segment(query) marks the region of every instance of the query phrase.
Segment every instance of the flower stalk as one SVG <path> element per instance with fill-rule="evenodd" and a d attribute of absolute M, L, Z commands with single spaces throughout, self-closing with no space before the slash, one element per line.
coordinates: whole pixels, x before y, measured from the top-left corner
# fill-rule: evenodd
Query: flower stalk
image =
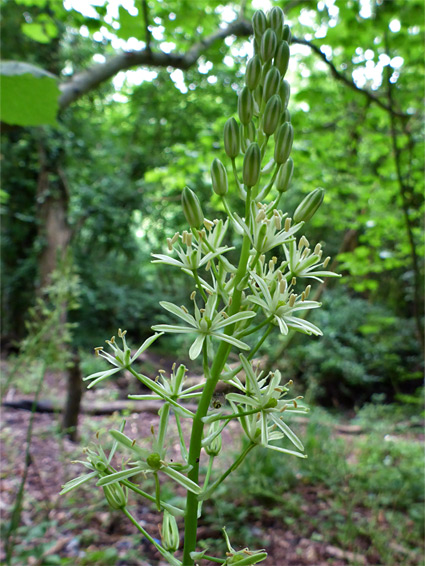
<path fill-rule="evenodd" d="M 63 486 L 62 494 L 90 481 L 102 488 L 111 507 L 121 510 L 172 566 L 193 566 L 204 559 L 228 566 L 236 563 L 242 566 L 260 563 L 268 556 L 265 550 L 234 550 L 224 529 L 228 551 L 224 557 L 215 557 L 198 550 L 198 524 L 202 511 L 202 505 L 257 446 L 299 457 L 305 457 L 303 444 L 288 424 L 291 414 L 307 411 L 300 398 L 286 399 L 292 382 L 283 384 L 279 370 L 265 374 L 254 364 L 254 357 L 274 330 L 286 336 L 291 330 L 319 337 L 322 331 L 306 319 L 306 311 L 320 307 L 320 303 L 308 299 L 311 285 L 305 285 L 303 279 L 318 281 L 336 274 L 326 270 L 329 258 L 322 261 L 321 245 L 312 246 L 300 231 L 317 211 L 323 200 L 324 189 L 318 189 L 303 199 L 291 216 L 277 207 L 289 187 L 295 166 L 290 156 L 295 132 L 287 108 L 290 91 L 286 78 L 290 51 L 290 32 L 281 9 L 275 7 L 267 15 L 258 10 L 253 17 L 254 57 L 248 62 L 245 85 L 238 96 L 237 117 L 230 117 L 224 127 L 224 148 L 228 164 L 216 158 L 211 165 L 211 189 L 223 202 L 226 218 L 211 220 L 205 218 L 197 192 L 185 186 L 182 192 L 182 207 L 189 229 L 166 238 L 167 253 L 153 254 L 153 262 L 167 264 L 191 277 L 193 289 L 190 295 L 191 309 L 161 300 L 160 305 L 173 317 L 170 324 L 158 324 L 151 327 L 155 332 L 132 356 L 124 331 L 107 341 L 111 354 L 98 347 L 95 352 L 112 366 L 87 377 L 91 387 L 122 371 L 128 371 L 148 389 L 148 394 L 128 396 L 139 401 L 158 400 L 162 403 L 157 431 L 152 428 L 152 439 L 142 445 L 124 433 L 124 422 L 118 430 L 109 431 L 114 443 L 108 457 L 100 444 L 86 450 L 87 462 L 80 462 L 90 471 Z M 204 380 L 187 388 L 187 367 L 175 363 L 169 376 L 161 369 L 155 381 L 136 370 L 137 357 L 165 333 L 190 334 L 193 338 L 188 354 L 192 361 L 202 356 Z M 161 544 L 140 525 L 128 509 L 128 490 L 150 501 L 163 516 L 160 530 Z M 231 421 L 237 421 L 247 441 L 240 454 L 233 454 L 233 463 L 223 472 L 219 457 L 223 449 L 222 434 Z M 161 486 L 164 479 L 187 491 L 184 508 L 177 508 L 166 500 Z M 226 407 L 212 407 L 213 397 L 220 379 L 233 388 L 226 396 Z M 173 424 L 178 435 L 180 450 L 178 461 L 167 456 L 169 430 Z M 237 261 L 233 264 L 225 255 L 236 248 L 224 244 L 229 229 L 241 240 Z M 154 478 L 154 493 L 149 493 L 140 486 L 149 473 Z M 232 212 L 227 198 L 232 194 L 244 202 Z M 239 355 L 240 365 L 232 369 L 228 363 L 231 350 Z M 113 461 L 118 449 L 127 454 L 119 470 Z M 181 419 L 191 421 L 190 439 L 188 446 Z M 200 474 L 201 460 L 207 456 L 208 460 L 206 476 Z M 187 400 L 197 401 L 195 413 L 184 405 Z M 180 532 L 177 518 L 184 515 L 184 532 Z"/>

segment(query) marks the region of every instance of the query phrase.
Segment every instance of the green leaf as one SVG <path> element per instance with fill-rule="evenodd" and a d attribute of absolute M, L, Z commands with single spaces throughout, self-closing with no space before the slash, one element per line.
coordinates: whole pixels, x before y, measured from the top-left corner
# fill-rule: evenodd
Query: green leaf
<path fill-rule="evenodd" d="M 40 68 L 24 63 L 11 61 L 0 63 L 0 73 L 2 85 L 2 91 L 0 111 L 0 119 L 9 124 L 23 126 L 56 125 L 56 116 L 58 109 L 59 90 L 56 77 Z"/>
<path fill-rule="evenodd" d="M 128 11 L 124 7 L 120 6 L 119 9 L 119 20 L 120 28 L 116 33 L 119 38 L 126 40 L 130 39 L 132 36 L 140 40 L 144 32 L 144 27 L 143 19 L 139 13 L 137 16 L 130 15 Z"/>

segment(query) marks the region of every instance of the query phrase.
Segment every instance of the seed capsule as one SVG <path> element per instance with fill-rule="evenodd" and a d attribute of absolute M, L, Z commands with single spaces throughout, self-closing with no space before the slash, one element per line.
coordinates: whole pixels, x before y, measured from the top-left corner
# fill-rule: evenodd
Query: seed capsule
<path fill-rule="evenodd" d="M 261 162 L 261 153 L 258 144 L 255 142 L 250 144 L 245 154 L 243 164 L 243 173 L 242 175 L 244 184 L 249 188 L 255 186 L 258 180 L 260 174 Z"/>
<path fill-rule="evenodd" d="M 281 115 L 282 106 L 281 99 L 279 95 L 275 94 L 267 102 L 263 117 L 263 130 L 266 135 L 272 135 L 275 131 L 278 125 Z"/>
<path fill-rule="evenodd" d="M 228 182 L 226 169 L 223 164 L 218 158 L 213 160 L 211 167 L 211 176 L 213 189 L 216 194 L 221 196 L 225 196 L 228 190 Z"/>
<path fill-rule="evenodd" d="M 201 206 L 199 200 L 194 192 L 189 188 L 185 187 L 182 192 L 181 202 L 182 202 L 183 211 L 187 221 L 192 228 L 197 228 L 202 225 L 204 218 Z"/>
<path fill-rule="evenodd" d="M 236 158 L 240 152 L 240 138 L 239 125 L 233 117 L 228 119 L 224 127 L 224 143 L 226 154 L 232 159 Z"/>
<path fill-rule="evenodd" d="M 263 101 L 266 102 L 270 99 L 270 97 L 279 92 L 280 86 L 280 78 L 281 80 L 280 74 L 276 67 L 272 66 L 265 77 L 263 89 Z"/>
<path fill-rule="evenodd" d="M 254 102 L 252 94 L 248 87 L 244 87 L 240 93 L 238 99 L 238 113 L 240 121 L 243 125 L 247 125 L 251 120 L 253 116 L 254 108 Z"/>
<path fill-rule="evenodd" d="M 252 21 L 254 32 L 256 38 L 260 39 L 266 30 L 268 26 L 267 20 L 266 16 L 262 10 L 257 10 L 254 14 Z"/>
<path fill-rule="evenodd" d="M 164 510 L 162 527 L 161 530 L 161 538 L 162 546 L 169 552 L 174 553 L 178 550 L 180 542 L 179 532 L 176 520 L 174 516 L 170 514 L 167 510 Z"/>
<path fill-rule="evenodd" d="M 290 86 L 288 82 L 284 79 L 283 79 L 280 84 L 279 90 L 279 94 L 281 98 L 282 102 L 282 106 L 285 110 L 287 108 L 290 96 Z"/>
<path fill-rule="evenodd" d="M 103 487 L 105 497 L 111 508 L 116 510 L 125 508 L 127 504 L 128 498 L 128 491 L 126 488 L 122 488 L 120 484 L 117 482 Z"/>
<path fill-rule="evenodd" d="M 277 44 L 277 40 L 275 32 L 271 29 L 267 29 L 263 35 L 261 41 L 261 45 L 260 49 L 261 57 L 264 63 L 265 63 L 274 57 L 276 49 Z"/>
<path fill-rule="evenodd" d="M 268 17 L 268 21 L 270 26 L 275 32 L 278 39 L 281 39 L 283 31 L 284 19 L 284 14 L 281 8 L 276 6 L 269 12 Z"/>
<path fill-rule="evenodd" d="M 282 77 L 284 77 L 287 71 L 288 65 L 289 64 L 290 50 L 288 43 L 285 40 L 279 43 L 277 48 L 274 60 L 274 64 L 279 71 Z"/>
<path fill-rule="evenodd" d="M 294 212 L 293 219 L 296 224 L 302 221 L 307 222 L 315 213 L 320 206 L 323 200 L 325 192 L 323 188 L 317 188 L 305 197 Z"/>
<path fill-rule="evenodd" d="M 293 128 L 290 123 L 286 122 L 278 129 L 276 137 L 276 142 L 274 156 L 275 162 L 280 164 L 284 164 L 287 160 L 290 154 L 292 148 L 293 138 Z"/>
<path fill-rule="evenodd" d="M 280 168 L 277 176 L 275 182 L 276 189 L 281 193 L 288 191 L 289 186 L 293 173 L 294 168 L 294 164 L 292 158 L 289 158 L 284 165 Z"/>
<path fill-rule="evenodd" d="M 247 86 L 250 90 L 255 90 L 259 83 L 261 78 L 261 73 L 262 69 L 260 57 L 257 55 L 250 59 L 247 65 L 245 77 L 245 82 Z"/>

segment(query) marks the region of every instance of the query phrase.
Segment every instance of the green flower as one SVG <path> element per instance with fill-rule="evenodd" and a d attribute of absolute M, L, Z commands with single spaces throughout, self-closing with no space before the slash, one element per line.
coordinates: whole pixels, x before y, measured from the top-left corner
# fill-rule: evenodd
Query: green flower
<path fill-rule="evenodd" d="M 283 248 L 288 264 L 288 268 L 291 277 L 296 277 L 311 278 L 323 283 L 323 280 L 319 277 L 340 277 L 341 275 L 325 270 L 329 262 L 330 258 L 328 257 L 321 263 L 322 252 L 321 245 L 317 244 L 312 252 L 309 248 L 309 243 L 305 236 L 301 236 L 297 247 L 295 241 L 289 242 L 288 247 L 284 244 Z"/>
<path fill-rule="evenodd" d="M 249 439 L 253 442 L 258 443 L 269 449 L 305 458 L 306 457 L 302 452 L 304 448 L 302 442 L 284 421 L 282 416 L 290 412 L 306 412 L 306 408 L 297 404 L 297 399 L 285 399 L 289 390 L 287 385 L 281 385 L 281 375 L 278 370 L 265 377 L 255 371 L 250 363 L 244 356 L 240 355 L 241 362 L 246 374 L 246 382 L 244 386 L 238 378 L 228 381 L 244 393 L 231 393 L 226 396 L 235 414 L 250 413 L 239 417 L 242 426 Z M 270 444 L 270 442 L 284 437 L 288 438 L 299 451 L 290 450 Z"/>
<path fill-rule="evenodd" d="M 246 299 L 261 307 L 266 317 L 272 317 L 279 327 L 281 333 L 285 335 L 288 334 L 290 328 L 309 335 L 322 335 L 321 330 L 309 321 L 293 316 L 294 311 L 317 308 L 321 306 L 319 302 L 305 300 L 308 295 L 307 289 L 301 296 L 295 295 L 291 290 L 291 285 L 288 286 L 284 277 L 277 283 L 272 295 L 265 281 L 255 273 L 250 272 L 256 286 L 252 285 L 253 294 Z"/>
<path fill-rule="evenodd" d="M 164 301 L 160 303 L 163 308 L 186 322 L 190 326 L 178 326 L 162 324 L 152 327 L 154 331 L 176 333 L 196 333 L 197 337 L 190 348 L 189 353 L 189 357 L 193 360 L 197 358 L 201 352 L 204 343 L 207 337 L 213 337 L 226 342 L 240 349 L 249 350 L 250 348 L 247 344 L 220 331 L 225 327 L 249 318 L 256 316 L 256 313 L 249 311 L 238 313 L 229 317 L 226 313 L 224 308 L 221 312 L 216 312 L 216 307 L 218 300 L 218 295 L 210 295 L 204 309 L 199 309 L 194 298 L 194 312 L 195 316 L 190 315 L 186 309 Z"/>
<path fill-rule="evenodd" d="M 89 389 L 101 381 L 115 374 L 123 369 L 130 367 L 133 362 L 161 335 L 157 333 L 146 340 L 139 348 L 133 356 L 131 356 L 131 351 L 126 342 L 125 336 L 127 331 L 123 331 L 119 328 L 118 335 L 122 342 L 123 346 L 121 349 L 117 344 L 114 335 L 110 340 L 106 340 L 106 342 L 113 351 L 113 355 L 103 350 L 103 347 L 99 347 L 95 348 L 96 354 L 97 355 L 107 360 L 115 368 L 94 373 L 84 378 L 83 381 L 94 380 L 88 386 Z"/>
<path fill-rule="evenodd" d="M 204 223 L 208 231 L 202 230 L 198 232 L 199 236 L 199 241 L 194 241 L 193 234 L 184 231 L 182 235 L 176 233 L 173 237 L 167 239 L 168 246 L 170 251 L 175 251 L 179 259 L 173 258 L 164 254 L 151 254 L 155 258 L 152 263 L 161 263 L 179 267 L 184 272 L 193 276 L 194 271 L 202 267 L 206 267 L 214 258 L 218 257 L 227 252 L 234 249 L 234 247 L 220 246 L 226 232 L 228 223 L 224 223 L 221 221 L 211 222 L 205 219 Z M 186 246 L 186 252 L 180 244 L 176 245 L 179 240 Z"/>
<path fill-rule="evenodd" d="M 266 205 L 258 203 L 252 205 L 251 214 L 251 228 L 236 214 L 234 215 L 238 224 L 249 237 L 254 248 L 258 253 L 263 254 L 293 239 L 293 235 L 303 226 L 302 222 L 291 226 L 290 220 L 283 222 L 286 218 L 288 214 L 283 214 L 280 210 L 274 209 L 270 218 Z"/>

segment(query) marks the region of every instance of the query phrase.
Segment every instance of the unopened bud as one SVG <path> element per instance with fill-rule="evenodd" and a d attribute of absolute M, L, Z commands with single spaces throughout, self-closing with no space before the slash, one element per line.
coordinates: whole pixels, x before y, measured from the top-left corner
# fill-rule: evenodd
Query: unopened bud
<path fill-rule="evenodd" d="M 239 155 L 240 151 L 240 136 L 239 125 L 233 117 L 228 119 L 224 127 L 224 145 L 226 153 L 231 159 L 235 158 Z"/>
<path fill-rule="evenodd" d="M 275 94 L 279 93 L 280 85 L 280 78 L 281 80 L 280 74 L 276 67 L 272 66 L 267 73 L 264 81 L 263 90 L 263 99 L 265 103 Z"/>
<path fill-rule="evenodd" d="M 261 166 L 261 153 L 258 144 L 254 142 L 248 148 L 245 154 L 243 164 L 243 171 L 242 176 L 244 184 L 248 187 L 252 187 L 255 186 L 259 178 Z"/>
<path fill-rule="evenodd" d="M 203 223 L 204 217 L 201 206 L 199 200 L 194 192 L 190 188 L 186 187 L 183 190 L 181 199 L 183 210 L 185 216 L 187 221 L 192 228 L 197 228 Z"/>
<path fill-rule="evenodd" d="M 213 189 L 216 194 L 220 196 L 225 196 L 228 190 L 228 184 L 227 173 L 225 168 L 223 164 L 219 159 L 215 158 L 212 163 L 211 168 L 211 176 Z"/>
<path fill-rule="evenodd" d="M 276 178 L 275 183 L 276 189 L 281 193 L 288 191 L 289 186 L 293 173 L 294 168 L 294 164 L 292 158 L 288 158 L 288 159 L 284 165 L 280 167 L 279 171 Z"/>
<path fill-rule="evenodd" d="M 180 542 L 179 532 L 178 529 L 177 522 L 174 516 L 170 514 L 167 510 L 164 510 L 163 517 L 163 521 L 161 531 L 161 540 L 163 548 L 169 552 L 174 553 L 178 550 Z"/>
<path fill-rule="evenodd" d="M 267 29 L 262 36 L 261 41 L 260 53 L 263 61 L 265 63 L 274 57 L 277 45 L 277 38 L 275 32 L 271 29 Z"/>
<path fill-rule="evenodd" d="M 238 99 L 238 113 L 240 121 L 244 125 L 248 125 L 251 120 L 253 116 L 254 108 L 254 102 L 252 94 L 248 87 L 244 87 L 240 93 Z"/>
<path fill-rule="evenodd" d="M 247 87 L 251 90 L 255 90 L 259 83 L 261 78 L 262 68 L 261 61 L 258 55 L 256 55 L 251 59 L 250 59 L 247 65 L 245 77 L 245 82 Z"/>
<path fill-rule="evenodd" d="M 253 27 L 255 35 L 259 40 L 268 27 L 267 20 L 266 16 L 262 10 L 257 10 L 254 14 L 252 20 Z"/>
<path fill-rule="evenodd" d="M 279 90 L 279 94 L 282 100 L 282 106 L 285 110 L 286 109 L 288 105 L 290 96 L 290 86 L 288 82 L 284 78 L 281 82 Z"/>
<path fill-rule="evenodd" d="M 272 135 L 275 131 L 279 122 L 282 108 L 281 100 L 279 95 L 275 94 L 267 102 L 263 117 L 263 130 L 266 135 Z"/>
<path fill-rule="evenodd" d="M 277 48 L 274 60 L 274 64 L 279 71 L 282 77 L 284 77 L 287 71 L 289 62 L 290 53 L 290 49 L 288 44 L 285 40 L 279 43 Z"/>
<path fill-rule="evenodd" d="M 289 27 L 286 23 L 283 27 L 282 35 L 282 39 L 288 42 L 289 45 L 291 42 L 291 32 Z"/>
<path fill-rule="evenodd" d="M 278 39 L 282 37 L 283 32 L 284 18 L 284 14 L 281 8 L 276 6 L 269 12 L 268 17 L 268 22 L 270 26 L 275 32 Z"/>
<path fill-rule="evenodd" d="M 279 164 L 284 164 L 287 160 L 290 154 L 292 148 L 293 138 L 293 126 L 289 123 L 285 123 L 277 130 L 276 141 L 274 156 L 275 162 Z"/>
<path fill-rule="evenodd" d="M 306 222 L 313 216 L 321 204 L 323 200 L 325 191 L 321 188 L 317 188 L 304 198 L 295 211 L 293 217 L 295 223 L 298 223 L 302 221 Z"/>

